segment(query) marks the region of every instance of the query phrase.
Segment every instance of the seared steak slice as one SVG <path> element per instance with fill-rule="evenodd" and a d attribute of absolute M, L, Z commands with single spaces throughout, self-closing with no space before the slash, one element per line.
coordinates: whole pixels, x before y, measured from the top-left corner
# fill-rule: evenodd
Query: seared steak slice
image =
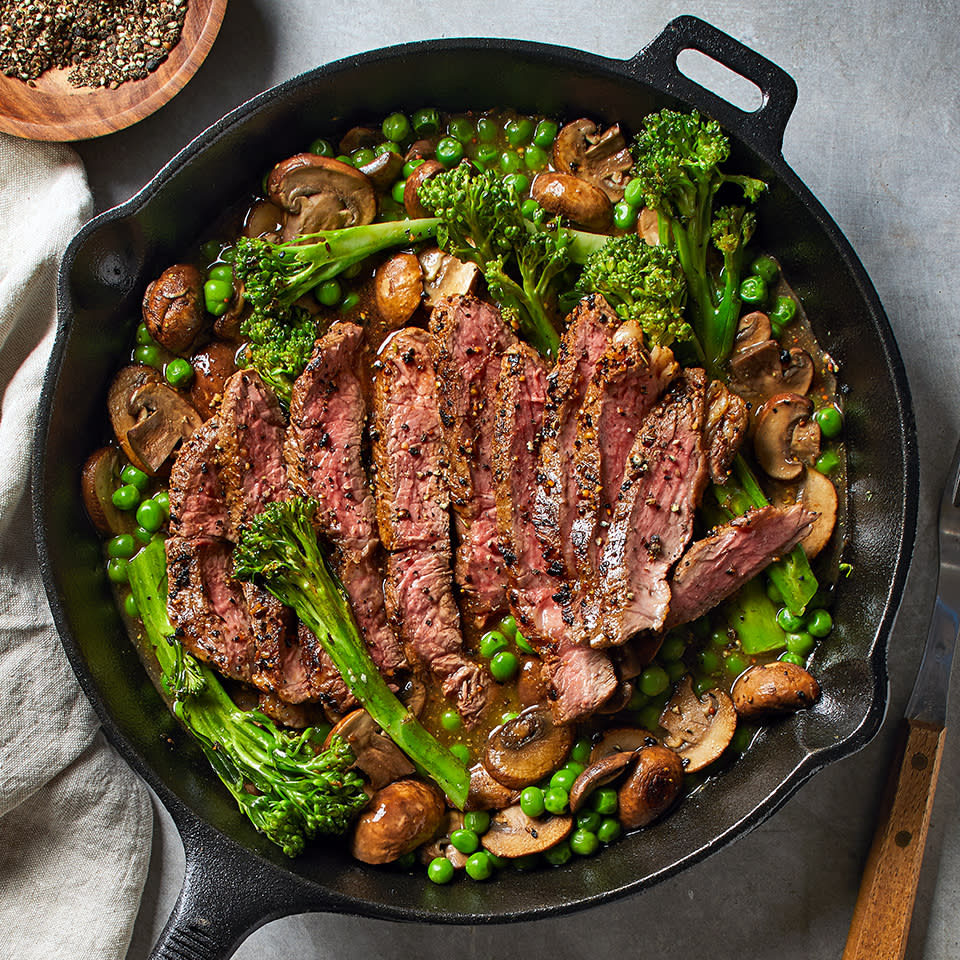
<path fill-rule="evenodd" d="M 463 594 L 466 610 L 479 621 L 506 608 L 505 570 L 497 539 L 492 470 L 493 433 L 496 408 L 496 390 L 502 352 L 518 341 L 514 333 L 504 324 L 496 308 L 471 296 L 458 296 L 441 299 L 431 314 L 432 352 L 437 379 L 441 425 L 446 446 L 447 482 L 456 522 L 458 541 L 454 577 Z"/>
<path fill-rule="evenodd" d="M 216 467 L 216 450 L 219 427 L 219 420 L 213 416 L 183 444 L 171 469 L 169 486 L 170 506 L 170 535 L 187 539 L 202 537 L 213 538 L 225 538 L 228 526 L 227 510 Z"/>
<path fill-rule="evenodd" d="M 669 610 L 670 590 L 667 580 L 668 571 L 682 554 L 692 534 L 694 513 L 707 481 L 707 465 L 702 443 L 706 380 L 703 370 L 689 367 L 675 381 L 643 423 L 628 458 L 627 468 L 611 521 L 607 539 L 598 568 L 597 589 L 600 619 L 597 630 L 590 630 L 590 642 L 597 646 L 620 644 L 642 630 L 660 630 Z"/>
<path fill-rule="evenodd" d="M 792 549 L 805 535 L 816 517 L 799 503 L 783 509 L 770 505 L 749 512 L 716 529 L 707 537 L 691 545 L 677 565 L 670 582 L 672 596 L 665 626 L 669 628 L 696 619 L 727 598 L 766 567 L 770 562 Z"/>
<path fill-rule="evenodd" d="M 274 692 L 283 699 L 287 699 L 291 702 L 301 702 L 309 697 L 309 692 L 302 687 L 297 678 L 299 654 L 297 641 L 293 632 L 294 619 L 291 611 L 259 584 L 243 582 L 241 587 L 253 631 L 255 654 L 252 667 L 251 682 L 260 689 Z M 295 673 L 288 676 L 287 668 L 293 669 Z"/>
<path fill-rule="evenodd" d="M 709 384 L 706 401 L 707 405 L 704 429 L 704 441 L 706 446 L 711 480 L 721 485 L 726 482 L 731 465 L 747 432 L 749 421 L 749 412 L 746 401 L 720 381 L 714 380 Z"/>
<path fill-rule="evenodd" d="M 578 416 L 574 461 L 578 508 L 572 527 L 571 538 L 579 579 L 585 582 L 591 579 L 599 555 L 606 540 L 606 534 L 625 473 L 627 460 L 641 424 L 680 368 L 668 348 L 655 347 L 649 354 L 638 339 L 631 337 L 618 337 L 599 362 Z"/>
<path fill-rule="evenodd" d="M 590 295 L 582 300 L 568 317 L 566 330 L 562 336 L 556 364 L 549 376 L 547 405 L 544 413 L 543 436 L 540 450 L 539 481 L 534 511 L 534 523 L 539 537 L 548 549 L 551 559 L 562 562 L 569 576 L 575 576 L 577 559 L 572 540 L 572 531 L 577 511 L 578 493 L 574 467 L 577 416 L 598 363 L 610 346 L 612 335 L 621 322 L 604 298 L 598 295 Z"/>
<path fill-rule="evenodd" d="M 288 498 L 286 472 L 283 460 L 284 418 L 276 398 L 254 369 L 243 369 L 232 375 L 226 382 L 219 415 L 220 427 L 217 444 L 217 457 L 220 481 L 225 495 L 229 518 L 228 538 L 236 541 L 240 527 L 270 503 Z"/>
<path fill-rule="evenodd" d="M 364 334 L 361 327 L 350 323 L 337 323 L 317 342 L 312 359 L 293 387 L 289 421 L 283 453 L 292 487 L 317 499 L 321 507 L 317 515 L 318 530 L 337 550 L 331 559 L 349 597 L 357 624 L 377 666 L 387 677 L 407 664 L 402 648 L 387 621 L 383 598 L 380 545 L 376 522 L 376 504 L 361 457 L 366 413 L 363 385 L 359 375 Z M 324 676 L 333 668 L 331 663 L 321 671 Z"/>
<path fill-rule="evenodd" d="M 311 697 L 331 707 L 339 713 L 344 713 L 358 705 L 357 701 L 347 688 L 344 680 L 313 632 L 303 624 L 298 623 L 298 643 L 300 648 L 303 670 Z"/>
<path fill-rule="evenodd" d="M 575 643 L 574 605 L 570 585 L 546 559 L 534 525 L 534 503 L 537 487 L 539 433 L 546 401 L 546 372 L 538 355 L 526 345 L 518 345 L 507 350 L 502 360 L 494 441 L 494 475 L 498 526 L 510 580 L 509 597 L 514 615 L 543 662 L 542 674 L 551 686 L 556 716 L 563 723 L 592 712 L 616 690 L 617 680 L 610 662 L 602 652 Z"/>
<path fill-rule="evenodd" d="M 452 592 L 449 499 L 442 477 L 446 468 L 435 377 L 430 356 L 430 336 L 424 329 L 408 328 L 397 332 L 382 346 L 374 390 L 374 459 L 376 467 L 377 510 L 381 539 L 388 551 L 386 591 L 387 609 L 403 641 L 408 659 L 428 669 L 443 682 L 445 692 L 456 695 L 458 708 L 467 723 L 475 722 L 486 703 L 485 679 L 479 667 L 464 655 L 459 613 Z"/>

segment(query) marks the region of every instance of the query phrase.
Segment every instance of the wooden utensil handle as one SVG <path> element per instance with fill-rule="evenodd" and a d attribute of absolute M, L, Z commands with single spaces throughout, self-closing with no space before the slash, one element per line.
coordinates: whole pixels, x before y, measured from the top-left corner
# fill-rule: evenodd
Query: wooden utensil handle
<path fill-rule="evenodd" d="M 945 728 L 907 719 L 899 751 L 895 756 L 879 814 L 878 822 L 864 871 L 842 960 L 902 960 L 906 946 L 942 753 Z"/>

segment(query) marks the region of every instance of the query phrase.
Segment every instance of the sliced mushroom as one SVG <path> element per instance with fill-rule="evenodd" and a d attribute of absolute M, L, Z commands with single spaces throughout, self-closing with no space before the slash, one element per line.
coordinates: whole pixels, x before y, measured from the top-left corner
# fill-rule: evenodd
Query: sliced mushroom
<path fill-rule="evenodd" d="M 120 369 L 114 378 L 108 392 L 107 403 L 110 419 L 114 434 L 124 453 L 134 466 L 142 470 L 147 468 L 133 450 L 127 436 L 128 431 L 136 425 L 136 418 L 129 405 L 134 393 L 146 383 L 161 382 L 161 375 L 155 368 L 145 365 L 130 365 Z"/>
<path fill-rule="evenodd" d="M 480 839 L 484 848 L 496 856 L 512 859 L 546 851 L 566 838 L 572 830 L 572 816 L 552 816 L 534 819 L 525 814 L 518 804 L 499 811 L 491 819 L 490 826 Z"/>
<path fill-rule="evenodd" d="M 775 395 L 764 403 L 758 412 L 753 440 L 755 456 L 765 472 L 776 479 L 791 480 L 801 475 L 805 462 L 812 462 L 819 450 L 820 440 L 820 428 L 812 418 L 813 408 L 812 401 L 797 394 L 784 393 Z"/>
<path fill-rule="evenodd" d="M 675 801 L 682 786 L 684 769 L 682 760 L 675 751 L 662 746 L 646 746 L 635 755 L 635 767 L 618 792 L 620 822 L 629 830 L 647 826 L 665 813 Z"/>
<path fill-rule="evenodd" d="M 411 851 L 434 835 L 442 822 L 446 809 L 443 797 L 436 788 L 422 781 L 406 779 L 391 783 L 376 792 L 366 810 L 357 821 L 351 843 L 351 851 L 354 857 L 364 863 L 377 864 L 388 863 Z"/>
<path fill-rule="evenodd" d="M 378 267 L 374 279 L 375 303 L 388 331 L 398 329 L 407 323 L 420 304 L 423 294 L 422 270 L 419 259 L 412 253 L 401 253 L 393 256 Z"/>
<path fill-rule="evenodd" d="M 404 207 L 409 217 L 413 219 L 427 217 L 431 215 L 430 211 L 425 208 L 419 198 L 419 189 L 422 184 L 444 170 L 443 164 L 436 160 L 427 160 L 418 166 L 414 170 L 405 182 L 403 196 Z"/>
<path fill-rule="evenodd" d="M 812 385 L 815 373 L 813 361 L 809 353 L 800 347 L 791 347 L 788 352 L 788 361 L 783 364 L 781 381 L 784 389 L 797 394 L 806 395 L 809 391 Z"/>
<path fill-rule="evenodd" d="M 547 684 L 543 677 L 541 667 L 541 661 L 534 658 L 525 658 L 522 664 L 517 681 L 517 695 L 519 703 L 524 707 L 526 707 L 545 702 L 547 695 Z"/>
<path fill-rule="evenodd" d="M 372 148 L 378 144 L 382 138 L 378 130 L 362 126 L 355 126 L 348 130 L 339 143 L 339 150 L 342 155 L 349 155 L 359 149 Z"/>
<path fill-rule="evenodd" d="M 570 812 L 576 812 L 580 806 L 594 790 L 611 782 L 619 777 L 633 761 L 636 755 L 633 751 L 623 751 L 609 754 L 591 764 L 579 775 L 570 788 L 569 797 Z"/>
<path fill-rule="evenodd" d="M 398 693 L 398 698 L 415 717 L 420 717 L 426 705 L 427 699 L 427 691 L 425 683 L 412 675 L 404 684 Z"/>
<path fill-rule="evenodd" d="M 173 388 L 158 380 L 146 383 L 133 392 L 129 400 L 129 412 L 136 421 L 126 432 L 126 439 L 135 456 L 145 466 L 147 473 L 156 474 L 181 442 L 189 438 L 201 425 L 203 421 L 193 406 Z"/>
<path fill-rule="evenodd" d="M 590 760 L 591 764 L 607 756 L 615 753 L 635 751 L 658 742 L 656 737 L 647 729 L 635 727 L 621 727 L 607 730 L 593 746 L 591 751 Z"/>
<path fill-rule="evenodd" d="M 757 344 L 772 340 L 772 329 L 768 314 L 761 311 L 753 311 L 740 318 L 734 342 L 734 351 L 742 351 Z"/>
<path fill-rule="evenodd" d="M 123 459 L 116 447 L 103 447 L 92 453 L 83 466 L 81 474 L 81 487 L 84 504 L 92 522 L 99 532 L 106 535 L 133 532 L 136 526 L 129 511 L 117 510 L 112 501 L 112 495 L 120 484 L 120 473 L 124 465 Z"/>
<path fill-rule="evenodd" d="M 573 731 L 570 726 L 555 726 L 549 707 L 538 705 L 524 710 L 516 717 L 494 729 L 488 738 L 483 763 L 490 775 L 504 786 L 519 789 L 535 782 L 556 770 L 566 758 L 573 744 Z"/>
<path fill-rule="evenodd" d="M 151 335 L 159 344 L 176 355 L 185 352 L 197 337 L 204 325 L 206 316 L 204 305 L 203 280 L 197 268 L 190 264 L 177 264 L 167 268 L 146 289 L 142 306 L 143 321 Z"/>
<path fill-rule="evenodd" d="M 429 160 L 435 156 L 436 150 L 440 138 L 437 134 L 436 136 L 419 139 L 413 142 L 407 150 L 404 156 L 404 163 L 417 159 Z"/>
<path fill-rule="evenodd" d="M 809 532 L 800 544 L 807 556 L 811 559 L 819 554 L 831 539 L 836 523 L 838 511 L 838 498 L 836 489 L 830 479 L 815 469 L 808 467 L 804 469 L 804 478 L 800 494 L 800 498 L 806 508 L 818 514 Z"/>
<path fill-rule="evenodd" d="M 516 801 L 518 795 L 516 790 L 507 787 L 495 780 L 481 763 L 476 763 L 470 769 L 470 780 L 468 797 L 464 807 L 465 811 L 500 809 Z"/>
<path fill-rule="evenodd" d="M 659 221 L 659 217 L 656 211 L 648 207 L 644 206 L 639 213 L 637 224 L 637 232 L 643 239 L 648 246 L 656 246 L 660 244 Z"/>
<path fill-rule="evenodd" d="M 785 661 L 778 661 L 766 664 L 757 664 L 747 669 L 736 681 L 732 689 L 733 702 L 737 712 L 741 717 L 753 719 L 787 713 L 810 707 L 820 696 L 820 688 L 815 678 L 801 666 Z"/>
<path fill-rule="evenodd" d="M 748 327 L 742 327 L 744 342 L 737 341 L 735 351 L 729 362 L 731 374 L 731 387 L 748 399 L 760 401 L 782 392 L 790 392 L 806 396 L 812 385 L 815 374 L 813 361 L 808 352 L 799 347 L 793 347 L 784 354 L 776 340 L 768 339 L 752 339 L 763 332 L 761 327 L 753 331 Z M 744 318 L 759 316 L 766 320 L 766 314 L 756 312 Z"/>
<path fill-rule="evenodd" d="M 209 419 L 216 411 L 222 399 L 225 381 L 237 370 L 236 361 L 237 346 L 221 341 L 214 341 L 192 355 L 190 361 L 194 371 L 194 376 L 190 385 L 189 399 L 203 420 Z"/>
<path fill-rule="evenodd" d="M 288 241 L 306 233 L 372 223 L 377 211 L 376 191 L 370 179 L 351 165 L 338 160 L 309 153 L 301 153 L 289 158 L 274 167 L 269 176 L 267 186 L 270 200 L 287 212 L 282 235 Z"/>
<path fill-rule="evenodd" d="M 420 862 L 427 866 L 436 857 L 444 857 L 452 863 L 455 869 L 459 870 L 465 867 L 468 855 L 463 853 L 450 843 L 450 836 L 455 830 L 460 829 L 464 826 L 463 814 L 456 810 L 449 810 L 439 829 L 439 834 L 434 839 L 420 847 L 417 853 Z"/>
<path fill-rule="evenodd" d="M 280 239 L 284 217 L 284 211 L 276 204 L 266 200 L 261 200 L 252 205 L 246 216 L 243 227 L 243 235 L 250 238 L 263 238 L 275 243 Z"/>
<path fill-rule="evenodd" d="M 551 213 L 564 216 L 587 229 L 600 232 L 608 229 L 612 221 L 613 207 L 605 192 L 591 183 L 572 174 L 552 172 L 545 172 L 536 176 L 531 189 L 531 197 L 544 209 Z"/>
<path fill-rule="evenodd" d="M 366 776 L 376 791 L 390 783 L 411 776 L 415 771 L 409 760 L 390 739 L 383 735 L 367 711 L 361 708 L 352 711 L 335 725 L 328 736 L 328 740 L 336 735 L 346 740 L 354 753 L 356 765 Z"/>
<path fill-rule="evenodd" d="M 419 254 L 423 275 L 425 302 L 428 307 L 433 307 L 441 299 L 473 292 L 479 277 L 479 269 L 476 264 L 462 261 L 436 248 L 429 248 Z"/>
<path fill-rule="evenodd" d="M 560 130 L 554 144 L 553 159 L 556 170 L 579 177 L 601 189 L 613 204 L 622 199 L 628 172 L 634 163 L 619 125 L 614 125 L 601 132 L 594 122 L 586 118 L 581 118 L 566 125 Z"/>
<path fill-rule="evenodd" d="M 689 673 L 681 680 L 675 693 L 662 712 L 659 723 L 669 733 L 662 742 L 685 761 L 686 771 L 691 773 L 700 770 L 718 758 L 729 744 L 735 731 L 737 715 L 729 696 L 717 688 L 704 693 L 702 700 L 694 691 Z"/>
<path fill-rule="evenodd" d="M 389 151 L 384 151 L 376 156 L 372 161 L 361 166 L 359 170 L 370 179 L 376 189 L 383 191 L 387 190 L 400 176 L 404 162 L 399 154 Z"/>

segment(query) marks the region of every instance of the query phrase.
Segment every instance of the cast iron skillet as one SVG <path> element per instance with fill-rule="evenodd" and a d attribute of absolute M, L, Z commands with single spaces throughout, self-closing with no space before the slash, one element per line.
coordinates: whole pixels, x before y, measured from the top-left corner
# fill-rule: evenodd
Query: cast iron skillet
<path fill-rule="evenodd" d="M 155 957 L 226 958 L 255 927 L 280 916 L 304 911 L 333 911 L 420 922 L 487 923 L 548 917 L 640 891 L 704 857 L 765 820 L 817 769 L 864 746 L 880 725 L 886 698 L 885 646 L 913 547 L 918 484 L 915 432 L 904 369 L 875 291 L 851 248 L 829 216 L 782 159 L 782 137 L 796 98 L 796 84 L 781 69 L 702 21 L 682 16 L 635 58 L 620 62 L 561 47 L 502 40 L 433 41 L 383 49 L 326 66 L 269 90 L 222 119 L 182 151 L 132 200 L 90 222 L 73 241 L 64 260 L 59 283 L 59 328 L 43 396 L 34 467 L 34 510 L 39 554 L 49 600 L 68 655 L 111 740 L 167 805 L 183 837 L 187 865 L 184 886 Z M 397 108 L 412 110 L 426 103 L 451 110 L 506 105 L 525 111 L 620 122 L 633 132 L 654 108 L 695 106 L 719 120 L 735 137 L 735 165 L 771 182 L 758 219 L 777 226 L 759 242 L 780 258 L 818 333 L 840 365 L 847 395 L 852 534 L 845 556 L 857 573 L 840 587 L 833 633 L 813 662 L 824 692 L 815 708 L 767 729 L 739 764 L 687 800 L 664 821 L 597 857 L 529 876 L 505 870 L 495 883 L 434 887 L 422 876 L 356 864 L 340 845 L 322 846 L 292 862 L 250 828 L 210 771 L 203 756 L 168 714 L 126 637 L 110 597 L 97 539 L 81 508 L 78 478 L 85 456 L 105 438 L 105 393 L 112 374 L 126 359 L 145 285 L 206 230 L 224 206 L 249 193 L 270 165 L 296 152 L 318 135 L 332 135 Z M 760 109 L 746 114 L 686 78 L 676 67 L 677 54 L 689 48 L 705 53 L 756 84 L 764 94 Z"/>

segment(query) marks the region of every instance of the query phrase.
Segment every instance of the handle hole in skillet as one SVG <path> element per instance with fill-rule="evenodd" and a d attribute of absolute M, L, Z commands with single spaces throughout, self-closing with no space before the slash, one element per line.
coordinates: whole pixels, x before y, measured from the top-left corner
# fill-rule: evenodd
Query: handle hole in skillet
<path fill-rule="evenodd" d="M 677 68 L 684 76 L 737 107 L 744 112 L 756 112 L 763 104 L 763 93 L 757 85 L 706 54 L 694 49 L 684 49 L 678 55 L 676 61 Z"/>

